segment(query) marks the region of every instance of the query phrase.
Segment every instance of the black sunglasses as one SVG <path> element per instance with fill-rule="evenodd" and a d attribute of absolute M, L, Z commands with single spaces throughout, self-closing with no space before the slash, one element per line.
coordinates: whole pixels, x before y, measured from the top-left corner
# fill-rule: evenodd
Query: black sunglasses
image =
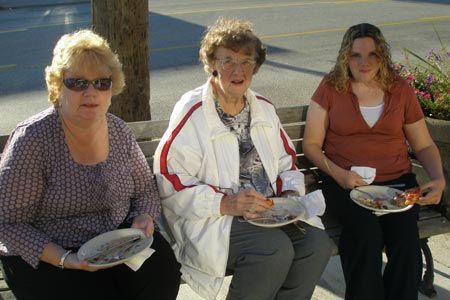
<path fill-rule="evenodd" d="M 110 78 L 102 78 L 94 80 L 89 80 L 78 78 L 67 78 L 63 80 L 64 85 L 69 89 L 73 91 L 82 91 L 87 90 L 90 84 L 92 84 L 95 89 L 101 91 L 106 91 L 111 89 L 112 85 L 112 79 Z"/>

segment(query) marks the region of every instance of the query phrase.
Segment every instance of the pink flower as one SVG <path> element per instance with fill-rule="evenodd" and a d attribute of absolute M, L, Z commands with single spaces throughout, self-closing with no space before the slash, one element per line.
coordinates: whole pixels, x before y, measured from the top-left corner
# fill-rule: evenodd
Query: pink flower
<path fill-rule="evenodd" d="M 428 93 L 424 95 L 424 98 L 427 99 L 431 98 L 431 95 Z"/>

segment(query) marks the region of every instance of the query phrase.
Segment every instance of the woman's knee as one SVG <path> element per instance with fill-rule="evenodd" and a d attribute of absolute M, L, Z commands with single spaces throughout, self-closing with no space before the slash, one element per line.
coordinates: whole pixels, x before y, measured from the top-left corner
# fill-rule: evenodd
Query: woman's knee
<path fill-rule="evenodd" d="M 277 265 L 281 267 L 285 266 L 289 266 L 294 258 L 295 254 L 294 248 L 292 243 L 288 236 L 284 234 L 281 230 L 277 230 L 276 233 L 269 235 L 266 244 L 267 247 L 265 251 L 269 250 L 267 257 L 268 264 L 272 264 Z"/>
<path fill-rule="evenodd" d="M 260 253 L 262 258 L 261 263 L 266 265 L 268 269 L 272 272 L 283 272 L 289 270 L 291 264 L 294 259 L 295 255 L 295 251 L 292 243 L 288 236 L 285 235 L 281 230 L 277 230 L 277 231 L 267 235 L 265 242 L 261 244 L 262 248 Z"/>
<path fill-rule="evenodd" d="M 312 242 L 312 246 L 316 252 L 320 255 L 325 257 L 329 257 L 331 255 L 332 247 L 331 241 L 329 237 L 327 232 L 325 230 L 321 230 L 316 228 L 314 228 L 314 238 Z"/>
<path fill-rule="evenodd" d="M 327 263 L 331 255 L 332 247 L 331 241 L 326 231 L 310 226 L 307 228 L 306 241 L 301 247 L 301 254 L 299 255 L 306 256 L 310 256 L 314 257 L 317 262 L 321 261 L 325 264 Z"/>

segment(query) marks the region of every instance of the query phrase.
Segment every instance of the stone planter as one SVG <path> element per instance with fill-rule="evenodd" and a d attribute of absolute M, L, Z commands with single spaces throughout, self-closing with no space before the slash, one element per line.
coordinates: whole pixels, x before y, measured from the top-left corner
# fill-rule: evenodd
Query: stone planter
<path fill-rule="evenodd" d="M 431 136 L 435 142 L 439 150 L 443 163 L 445 179 L 446 179 L 446 187 L 444 193 L 444 197 L 447 198 L 450 196 L 450 121 L 441 120 L 437 119 L 427 118 L 426 119 L 427 126 L 430 132 Z"/>

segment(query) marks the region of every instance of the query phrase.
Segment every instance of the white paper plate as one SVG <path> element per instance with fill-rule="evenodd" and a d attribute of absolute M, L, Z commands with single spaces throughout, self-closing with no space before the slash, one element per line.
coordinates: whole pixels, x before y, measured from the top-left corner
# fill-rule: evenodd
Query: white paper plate
<path fill-rule="evenodd" d="M 130 249 L 125 251 L 119 258 L 114 258 L 110 256 L 107 256 L 103 259 L 101 259 L 94 263 L 90 263 L 89 266 L 98 267 L 114 266 L 124 262 L 138 254 L 145 249 L 151 246 L 154 237 L 145 237 L 144 231 L 140 229 L 130 228 L 125 229 L 120 229 L 104 233 L 88 241 L 79 248 L 77 255 L 78 259 L 81 261 L 100 253 L 106 249 L 109 248 L 115 244 L 119 243 L 125 239 L 135 236 L 142 237 L 138 242 L 134 243 Z"/>
<path fill-rule="evenodd" d="M 351 199 L 357 204 L 365 208 L 376 212 L 385 213 L 391 213 L 402 212 L 410 209 L 414 205 L 409 205 L 404 207 L 400 207 L 390 203 L 391 199 L 400 194 L 404 192 L 403 191 L 389 187 L 383 186 L 370 185 L 366 186 L 362 186 L 357 189 L 353 189 L 350 193 Z M 383 204 L 384 208 L 381 209 L 366 205 L 360 200 L 365 199 L 370 199 L 370 197 L 362 192 L 366 192 L 377 198 L 384 199 Z"/>
<path fill-rule="evenodd" d="M 249 219 L 248 222 L 254 225 L 262 227 L 280 227 L 298 221 L 300 216 L 304 213 L 304 209 L 299 202 L 292 199 L 284 198 L 271 198 L 274 202 L 274 206 L 261 213 L 261 217 L 268 219 L 260 219 L 258 218 L 254 220 Z M 289 214 L 291 218 L 287 220 L 280 220 L 276 217 L 281 216 L 285 216 Z"/>

